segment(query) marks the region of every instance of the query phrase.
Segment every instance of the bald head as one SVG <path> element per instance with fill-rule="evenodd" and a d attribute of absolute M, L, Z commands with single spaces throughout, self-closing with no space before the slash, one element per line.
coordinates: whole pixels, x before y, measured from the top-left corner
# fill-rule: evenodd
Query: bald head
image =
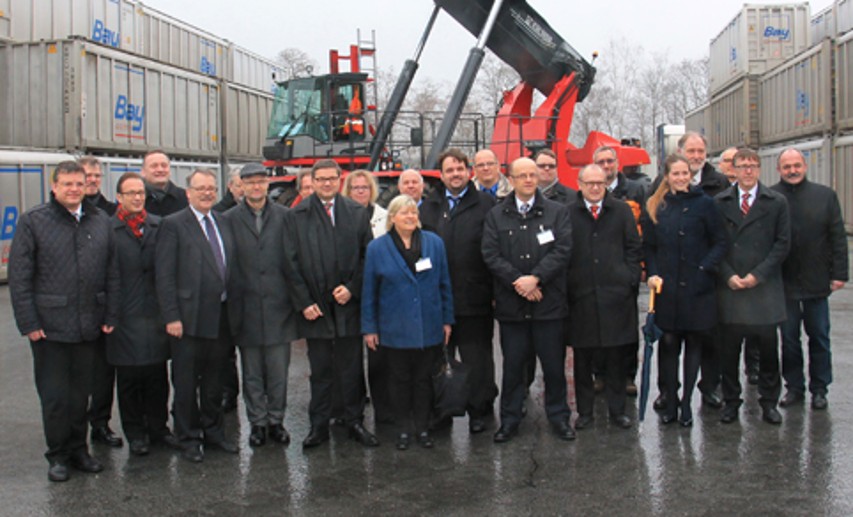
<path fill-rule="evenodd" d="M 424 188 L 424 181 L 419 171 L 412 169 L 407 169 L 400 174 L 398 181 L 398 189 L 400 193 L 410 196 L 417 202 L 421 200 Z"/>

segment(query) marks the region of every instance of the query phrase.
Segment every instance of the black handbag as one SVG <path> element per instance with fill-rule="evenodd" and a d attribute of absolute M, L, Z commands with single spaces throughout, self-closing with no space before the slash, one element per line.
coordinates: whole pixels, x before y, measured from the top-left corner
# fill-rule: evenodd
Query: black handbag
<path fill-rule="evenodd" d="M 432 380 L 434 396 L 434 417 L 439 420 L 455 416 L 464 416 L 470 395 L 469 376 L 469 367 L 449 355 L 447 347 L 443 345 L 444 358 L 438 370 L 433 376 Z"/>

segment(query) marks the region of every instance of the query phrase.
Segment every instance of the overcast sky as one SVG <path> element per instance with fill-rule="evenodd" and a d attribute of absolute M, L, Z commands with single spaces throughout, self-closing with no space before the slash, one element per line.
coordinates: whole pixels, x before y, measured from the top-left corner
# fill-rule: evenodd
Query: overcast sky
<path fill-rule="evenodd" d="M 375 29 L 378 67 L 399 72 L 404 61 L 412 56 L 434 5 L 431 0 L 207 0 L 200 2 L 165 0 L 143 0 L 143 3 L 271 59 L 281 49 L 293 47 L 305 50 L 320 66 L 319 74 L 328 72 L 328 51 L 333 48 L 345 51 L 355 42 L 357 28 L 366 36 Z M 593 51 L 603 50 L 611 39 L 621 37 L 644 48 L 647 52 L 666 52 L 673 60 L 704 57 L 708 52 L 709 43 L 742 8 L 744 2 L 735 0 L 647 0 L 643 2 L 632 0 L 528 0 L 529 4 L 542 15 L 559 34 L 589 60 Z M 423 54 L 418 75 L 455 83 L 475 38 L 442 11 Z M 810 3 L 812 15 L 830 4 L 832 0 L 816 0 Z M 601 54 L 599 61 L 606 60 L 608 56 Z"/>

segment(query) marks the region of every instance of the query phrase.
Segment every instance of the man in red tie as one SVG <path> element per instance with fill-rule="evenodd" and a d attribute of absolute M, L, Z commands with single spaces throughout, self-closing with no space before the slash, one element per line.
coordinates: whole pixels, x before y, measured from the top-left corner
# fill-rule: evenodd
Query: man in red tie
<path fill-rule="evenodd" d="M 781 424 L 782 417 L 776 408 L 781 390 L 777 325 L 786 319 L 786 310 L 781 266 L 788 253 L 790 244 L 790 225 L 787 201 L 784 196 L 760 183 L 760 158 L 752 149 L 741 149 L 732 158 L 738 183 L 715 197 L 721 211 L 732 245 L 720 268 L 719 306 L 723 331 L 721 362 L 724 405 L 721 421 L 728 424 L 737 420 L 739 408 L 742 403 L 739 370 L 741 345 L 745 338 L 755 338 L 759 345 L 759 400 L 765 421 L 772 424 Z"/>

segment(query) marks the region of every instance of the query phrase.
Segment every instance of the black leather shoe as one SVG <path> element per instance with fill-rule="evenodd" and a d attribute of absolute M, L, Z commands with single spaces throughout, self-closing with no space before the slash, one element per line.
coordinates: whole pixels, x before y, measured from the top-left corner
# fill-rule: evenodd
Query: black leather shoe
<path fill-rule="evenodd" d="M 303 449 L 315 447 L 329 440 L 329 430 L 327 427 L 319 428 L 311 428 L 310 432 L 303 441 Z"/>
<path fill-rule="evenodd" d="M 716 391 L 710 391 L 702 392 L 702 398 L 703 404 L 715 409 L 719 409 L 723 407 L 723 402 L 721 397 Z"/>
<path fill-rule="evenodd" d="M 129 446 L 130 454 L 136 456 L 144 456 L 149 454 L 149 449 L 148 445 L 145 440 L 141 439 L 135 439 L 129 441 Z"/>
<path fill-rule="evenodd" d="M 224 414 L 230 413 L 236 410 L 237 406 L 237 402 L 236 398 L 228 395 L 224 395 L 221 404 L 221 408 Z"/>
<path fill-rule="evenodd" d="M 665 392 L 661 392 L 658 396 L 653 403 L 653 410 L 661 411 L 665 409 L 667 404 L 667 397 Z"/>
<path fill-rule="evenodd" d="M 575 422 L 575 426 L 574 426 L 576 430 L 581 430 L 592 426 L 595 418 L 591 415 L 580 415 Z"/>
<path fill-rule="evenodd" d="M 201 444 L 195 444 L 187 447 L 183 449 L 182 453 L 182 457 L 187 460 L 194 463 L 200 463 L 203 461 L 204 455 Z"/>
<path fill-rule="evenodd" d="M 668 425 L 673 423 L 677 421 L 678 417 L 677 418 L 677 414 L 663 414 L 660 419 L 661 423 L 665 425 Z"/>
<path fill-rule="evenodd" d="M 767 406 L 762 408 L 762 419 L 766 422 L 775 425 L 780 425 L 782 422 L 782 416 L 776 408 L 772 406 Z"/>
<path fill-rule="evenodd" d="M 55 462 L 51 462 L 49 467 L 48 474 L 48 479 L 53 482 L 63 482 L 69 480 L 69 475 L 67 466 L 61 462 L 57 461 Z"/>
<path fill-rule="evenodd" d="M 553 424 L 553 428 L 556 435 L 561 439 L 567 441 L 575 440 L 576 436 L 575 430 L 571 426 L 568 420 L 564 421 Z"/>
<path fill-rule="evenodd" d="M 805 399 L 804 394 L 793 390 L 788 390 L 779 402 L 779 406 L 784 408 L 789 407 L 803 403 Z"/>
<path fill-rule="evenodd" d="M 739 405 L 735 404 L 726 404 L 723 408 L 720 419 L 721 422 L 726 424 L 734 422 L 738 420 L 739 414 Z"/>
<path fill-rule="evenodd" d="M 679 420 L 678 418 L 679 424 L 683 427 L 691 427 L 693 424 L 693 416 L 692 409 L 687 406 L 682 406 L 680 410 Z"/>
<path fill-rule="evenodd" d="M 357 423 L 350 426 L 349 433 L 349 437 L 357 441 L 367 447 L 378 447 L 380 444 L 376 436 L 371 433 L 360 423 Z"/>
<path fill-rule="evenodd" d="M 269 426 L 267 431 L 270 439 L 275 442 L 280 444 L 287 445 L 290 443 L 291 439 L 289 434 L 282 424 L 275 424 Z"/>
<path fill-rule="evenodd" d="M 235 454 L 239 453 L 239 447 L 234 443 L 226 439 L 222 439 L 224 440 L 213 442 L 206 442 L 207 448 L 212 449 L 217 449 L 223 452 L 231 454 Z"/>
<path fill-rule="evenodd" d="M 69 460 L 69 464 L 74 468 L 83 472 L 90 473 L 98 473 L 103 471 L 103 465 L 97 460 L 90 456 L 88 452 L 83 449 L 72 454 Z"/>
<path fill-rule="evenodd" d="M 428 431 L 421 431 L 417 436 L 417 440 L 421 447 L 426 448 L 434 448 L 434 442 Z"/>
<path fill-rule="evenodd" d="M 263 446 L 266 442 L 267 426 L 260 426 L 252 425 L 249 440 L 250 446 L 254 447 L 258 447 Z"/>
<path fill-rule="evenodd" d="M 823 410 L 827 409 L 828 405 L 828 401 L 826 395 L 822 393 L 815 393 L 812 397 L 812 408 L 815 410 Z"/>
<path fill-rule="evenodd" d="M 631 428 L 633 423 L 630 417 L 624 414 L 620 415 L 610 417 L 610 422 L 616 426 L 623 429 L 627 429 Z"/>
<path fill-rule="evenodd" d="M 496 443 L 502 443 L 509 442 L 517 433 L 517 427 L 510 427 L 502 425 L 494 435 L 493 440 Z"/>
<path fill-rule="evenodd" d="M 411 441 L 410 435 L 407 433 L 401 433 L 398 437 L 396 443 L 396 449 L 403 451 L 408 449 Z"/>
<path fill-rule="evenodd" d="M 481 433 L 485 431 L 486 427 L 484 420 L 480 418 L 471 417 L 469 420 L 469 430 L 471 434 L 476 434 Z"/>
<path fill-rule="evenodd" d="M 113 447 L 122 447 L 123 443 L 122 438 L 113 433 L 113 431 L 107 426 L 97 427 L 91 429 L 91 438 L 92 442 L 98 442 Z"/>

